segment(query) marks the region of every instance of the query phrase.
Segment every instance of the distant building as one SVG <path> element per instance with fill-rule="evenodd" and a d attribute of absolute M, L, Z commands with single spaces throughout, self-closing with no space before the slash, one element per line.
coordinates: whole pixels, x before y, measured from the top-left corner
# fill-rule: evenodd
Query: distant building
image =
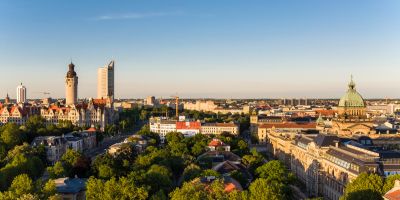
<path fill-rule="evenodd" d="M 107 65 L 98 69 L 98 76 L 97 93 L 97 97 L 98 99 L 112 97 L 110 98 L 114 99 L 114 61 L 112 61 Z"/>
<path fill-rule="evenodd" d="M 179 121 L 177 122 L 176 123 L 176 131 L 181 133 L 186 137 L 191 137 L 195 135 L 200 133 L 201 123 L 197 121 L 193 121 L 193 122 L 188 121 L 184 122 Z"/>
<path fill-rule="evenodd" d="M 316 130 L 316 128 L 317 124 L 313 122 L 309 123 L 302 123 L 290 122 L 287 122 L 283 123 L 275 123 L 263 124 L 258 127 L 258 138 L 260 143 L 264 143 L 268 142 L 268 136 L 270 133 L 277 132 L 285 132 L 300 133 L 301 131 L 310 130 Z"/>
<path fill-rule="evenodd" d="M 22 82 L 17 88 L 17 103 L 26 103 L 27 95 L 26 97 L 27 92 L 26 87 L 22 85 Z"/>
<path fill-rule="evenodd" d="M 52 164 L 53 164 L 59 160 L 66 151 L 67 147 L 67 142 L 64 137 L 56 136 L 42 136 L 40 137 L 36 137 L 33 141 L 31 145 L 34 146 L 39 146 L 43 145 L 45 147 L 47 160 Z"/>
<path fill-rule="evenodd" d="M 194 103 L 190 102 L 185 102 L 183 105 L 185 110 L 194 110 L 208 112 L 206 111 L 212 112 L 219 106 L 215 105 L 214 101 L 209 100 L 207 101 L 201 101 L 199 100 Z"/>
<path fill-rule="evenodd" d="M 330 132 L 341 135 L 366 134 L 374 134 L 373 124 L 372 120 L 366 114 L 366 104 L 362 96 L 356 91 L 355 86 L 353 79 L 352 78 L 348 85 L 348 89 L 346 93 L 341 98 L 338 105 L 337 110 L 337 116 L 333 118 L 332 123 L 332 128 Z"/>
<path fill-rule="evenodd" d="M 158 133 L 160 137 L 161 143 L 164 143 L 166 134 L 170 132 L 174 132 L 177 131 L 176 121 L 174 120 L 166 120 L 159 118 L 151 118 L 149 121 L 149 127 L 151 132 Z"/>
<path fill-rule="evenodd" d="M 203 134 L 214 134 L 218 135 L 225 132 L 228 133 L 235 135 L 238 135 L 240 131 L 239 130 L 239 125 L 232 123 L 206 123 L 201 125 L 201 131 L 199 131 Z"/>
<path fill-rule="evenodd" d="M 25 104 L 18 106 L 11 104 L 6 104 L 4 105 L 0 105 L 0 122 L 4 124 L 7 123 L 15 123 L 19 125 L 21 125 L 25 124 L 29 117 L 36 114 L 39 114 L 39 110 L 40 109 L 35 106 L 29 106 Z"/>
<path fill-rule="evenodd" d="M 225 151 L 230 151 L 230 145 L 228 145 L 221 141 L 220 139 L 214 138 L 208 145 L 209 152 L 210 151 L 218 151 L 216 150 Z"/>
<path fill-rule="evenodd" d="M 77 103 L 78 89 L 78 77 L 75 71 L 74 70 L 75 65 L 71 62 L 68 67 L 69 67 L 65 80 L 66 94 L 66 105 L 68 106 L 73 105 Z"/>
<path fill-rule="evenodd" d="M 8 94 L 8 92 L 4 101 L 4 104 L 10 104 L 11 102 L 10 98 Z"/>
<path fill-rule="evenodd" d="M 46 119 L 46 124 L 57 124 L 63 121 L 71 121 L 73 125 L 80 126 L 88 126 L 86 127 L 95 126 L 100 126 L 100 129 L 103 130 L 107 124 L 113 123 L 117 116 L 113 108 L 113 104 L 111 98 L 105 99 L 91 99 L 86 103 L 82 102 L 81 104 L 73 104 L 67 107 L 52 105 L 48 107 L 42 107 L 40 115 Z"/>
<path fill-rule="evenodd" d="M 145 100 L 144 105 L 149 105 L 154 106 L 156 103 L 156 98 L 153 96 L 148 96 Z"/>

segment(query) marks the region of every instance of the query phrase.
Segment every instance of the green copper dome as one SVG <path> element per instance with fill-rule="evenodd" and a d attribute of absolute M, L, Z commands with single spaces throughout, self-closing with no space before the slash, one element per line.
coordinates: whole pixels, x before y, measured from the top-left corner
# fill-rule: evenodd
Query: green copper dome
<path fill-rule="evenodd" d="M 349 88 L 345 95 L 340 99 L 338 107 L 365 107 L 365 103 L 361 95 L 356 91 L 355 87 L 355 83 L 354 83 L 352 78 L 351 77 L 351 81 L 348 86 Z"/>

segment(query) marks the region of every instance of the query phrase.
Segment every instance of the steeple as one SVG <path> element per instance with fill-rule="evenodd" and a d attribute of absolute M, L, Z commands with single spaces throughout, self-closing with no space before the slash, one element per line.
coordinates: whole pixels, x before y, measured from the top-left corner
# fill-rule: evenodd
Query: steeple
<path fill-rule="evenodd" d="M 348 83 L 349 90 L 354 90 L 355 88 L 355 84 L 353 80 L 353 75 L 351 75 L 351 80 L 349 84 Z"/>
<path fill-rule="evenodd" d="M 74 70 L 75 65 L 72 63 L 72 60 L 71 63 L 68 65 L 69 69 L 67 73 L 67 78 L 72 78 L 76 76 L 76 72 Z"/>
<path fill-rule="evenodd" d="M 9 104 L 10 102 L 10 100 L 8 92 L 7 93 L 5 100 L 5 104 Z"/>

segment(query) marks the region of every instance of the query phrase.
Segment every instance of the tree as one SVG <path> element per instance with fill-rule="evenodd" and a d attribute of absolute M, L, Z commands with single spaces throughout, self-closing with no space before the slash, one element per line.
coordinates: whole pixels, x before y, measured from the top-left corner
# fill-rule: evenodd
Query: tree
<path fill-rule="evenodd" d="M 34 192 L 34 188 L 32 179 L 26 174 L 22 174 L 15 177 L 9 189 L 9 191 L 16 195 L 15 196 L 19 197 L 25 194 L 29 194 Z"/>
<path fill-rule="evenodd" d="M 181 142 L 184 138 L 183 134 L 179 132 L 169 132 L 171 133 L 167 133 L 167 135 L 165 137 L 168 143 L 176 143 Z"/>
<path fill-rule="evenodd" d="M 19 126 L 14 123 L 7 123 L 4 127 L 0 137 L 3 142 L 8 148 L 9 149 L 13 148 L 15 145 L 20 144 L 24 141 L 26 140 L 25 134 L 19 129 Z"/>
<path fill-rule="evenodd" d="M 288 184 L 289 182 L 288 173 L 286 168 L 282 162 L 277 160 L 272 160 L 274 161 L 269 161 L 269 162 L 256 169 L 256 175 L 261 178 L 263 178 L 270 182 L 275 181 L 282 183 Z"/>
<path fill-rule="evenodd" d="M 199 182 L 195 180 L 191 182 L 185 182 L 181 188 L 177 188 L 169 194 L 171 200 L 185 200 L 189 199 L 194 200 L 205 200 L 203 199 L 212 200 L 237 200 L 246 199 L 246 193 L 241 192 L 237 191 L 227 192 L 226 193 L 224 185 L 223 180 L 216 179 L 210 184 L 204 184 Z"/>
<path fill-rule="evenodd" d="M 194 164 L 191 164 L 185 168 L 182 176 L 183 182 L 189 181 L 197 177 L 199 177 L 202 171 L 200 167 Z"/>
<path fill-rule="evenodd" d="M 391 175 L 387 177 L 384 184 L 382 193 L 384 194 L 390 190 L 394 187 L 395 180 L 400 180 L 400 174 L 394 174 L 396 175 Z"/>
<path fill-rule="evenodd" d="M 88 174 L 90 170 L 90 160 L 77 151 L 70 149 L 68 149 L 61 158 L 59 162 L 58 160 L 52 167 L 48 167 L 47 169 L 51 178 L 57 178 L 66 176 L 70 177 L 74 177 L 76 175 L 79 177 L 86 177 Z"/>
<path fill-rule="evenodd" d="M 148 192 L 142 187 L 137 187 L 136 184 L 130 181 L 126 177 L 121 177 L 118 181 L 114 178 L 104 182 L 100 179 L 97 179 L 91 176 L 88 181 L 86 186 L 87 188 L 86 192 L 86 196 L 88 200 L 95 200 L 99 199 L 106 200 L 115 200 L 113 199 L 128 200 L 132 199 L 135 200 L 145 200 L 148 196 Z"/>
<path fill-rule="evenodd" d="M 58 161 L 54 164 L 55 165 L 51 167 L 47 167 L 47 170 L 49 174 L 50 178 L 57 178 L 64 177 L 66 173 L 62 164 L 60 161 Z"/>
<path fill-rule="evenodd" d="M 146 183 L 146 185 L 152 186 L 151 187 L 150 193 L 153 194 L 160 190 L 169 191 L 172 187 L 172 180 L 169 178 L 172 177 L 172 173 L 169 170 L 169 169 L 164 166 L 156 165 L 152 165 L 145 175 Z M 153 180 L 158 180 L 156 181 Z"/>
<path fill-rule="evenodd" d="M 249 190 L 250 194 L 250 200 L 256 200 L 263 199 L 276 200 L 289 199 L 287 198 L 286 198 L 283 191 L 283 186 L 285 186 L 281 183 L 275 182 L 277 181 L 270 182 L 265 179 L 261 178 L 259 178 L 250 184 Z"/>
<path fill-rule="evenodd" d="M 213 176 L 218 178 L 221 177 L 221 174 L 214 170 L 210 169 L 207 169 L 203 171 L 200 176 L 202 177 L 209 176 Z"/>
<path fill-rule="evenodd" d="M 343 196 L 340 198 L 343 200 L 377 200 L 382 199 L 382 194 L 383 182 L 382 178 L 378 175 L 377 174 L 373 174 L 361 173 L 357 178 L 348 184 L 347 183 L 346 189 Z"/>
<path fill-rule="evenodd" d="M 263 156 L 254 149 L 251 150 L 252 154 L 250 155 L 246 155 L 242 157 L 242 161 L 244 165 L 248 168 L 250 172 L 254 173 L 255 169 L 262 165 L 264 160 Z"/>
<path fill-rule="evenodd" d="M 56 193 L 56 185 L 54 181 L 55 180 L 49 179 L 51 180 L 48 180 L 45 184 L 42 189 L 43 198 L 46 199 L 47 199 L 55 195 Z"/>

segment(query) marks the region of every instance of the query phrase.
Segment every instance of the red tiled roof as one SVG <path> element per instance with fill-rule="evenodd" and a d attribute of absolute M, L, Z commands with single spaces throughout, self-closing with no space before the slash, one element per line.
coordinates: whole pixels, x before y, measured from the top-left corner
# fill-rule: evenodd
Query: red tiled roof
<path fill-rule="evenodd" d="M 311 129 L 316 128 L 316 123 L 312 122 L 313 123 L 301 123 L 289 122 L 285 122 L 283 123 L 275 123 L 263 124 L 258 127 L 261 128 L 273 128 L 271 127 L 280 128 L 290 128 L 297 129 L 301 128 L 306 129 Z"/>
<path fill-rule="evenodd" d="M 88 129 L 87 130 L 87 131 L 92 132 L 96 132 L 96 128 L 92 127 Z"/>
<path fill-rule="evenodd" d="M 400 200 L 400 190 L 396 190 L 390 193 L 386 193 L 384 196 L 386 198 L 390 200 Z"/>
<path fill-rule="evenodd" d="M 212 146 L 216 147 L 221 146 L 226 146 L 226 144 L 220 140 L 218 139 L 212 139 L 212 140 L 209 144 L 208 146 Z"/>
<path fill-rule="evenodd" d="M 177 130 L 182 129 L 197 129 L 199 130 L 201 126 L 201 123 L 199 122 L 176 122 L 176 128 Z"/>
<path fill-rule="evenodd" d="M 334 116 L 337 111 L 333 110 L 315 110 L 315 111 L 318 115 L 321 114 L 323 116 Z"/>
<path fill-rule="evenodd" d="M 225 185 L 224 191 L 227 192 L 231 192 L 236 189 L 237 189 L 236 185 L 231 182 L 226 184 Z"/>
<path fill-rule="evenodd" d="M 101 104 L 105 104 L 103 105 L 107 104 L 107 99 L 93 99 L 93 104 L 98 104 L 96 105 Z"/>

